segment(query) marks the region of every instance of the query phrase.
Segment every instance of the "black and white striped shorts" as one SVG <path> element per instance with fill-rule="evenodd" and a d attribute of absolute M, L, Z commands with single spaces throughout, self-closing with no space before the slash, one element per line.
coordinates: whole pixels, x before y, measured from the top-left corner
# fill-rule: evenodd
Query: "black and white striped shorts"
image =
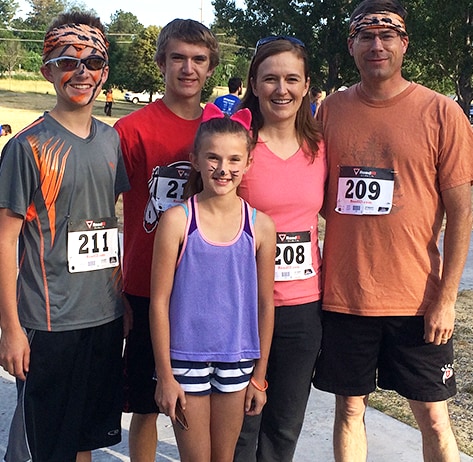
<path fill-rule="evenodd" d="M 244 359 L 240 361 L 232 363 L 220 362 L 198 362 L 178 360 L 171 360 L 172 370 L 175 378 L 180 384 L 186 393 L 197 395 L 207 395 L 216 392 L 226 393 L 240 391 L 247 387 L 253 372 L 254 366 L 254 359 Z"/>

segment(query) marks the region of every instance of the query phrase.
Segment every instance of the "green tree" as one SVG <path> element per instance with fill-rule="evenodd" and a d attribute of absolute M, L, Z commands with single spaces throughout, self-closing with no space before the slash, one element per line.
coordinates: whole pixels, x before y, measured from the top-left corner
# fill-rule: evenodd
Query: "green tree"
<path fill-rule="evenodd" d="M 128 70 L 122 83 L 123 87 L 135 91 L 147 90 L 150 94 L 150 102 L 153 93 L 164 91 L 164 80 L 159 69 L 155 63 L 154 58 L 156 47 L 156 42 L 160 29 L 156 26 L 150 26 L 146 28 L 134 38 L 124 59 L 125 68 Z"/>
<path fill-rule="evenodd" d="M 31 29 L 44 32 L 52 20 L 54 18 L 66 9 L 65 1 L 61 0 L 28 0 L 31 10 L 28 14 L 24 23 Z"/>
<path fill-rule="evenodd" d="M 8 49 L 13 46 L 11 42 L 16 39 L 11 28 L 12 21 L 18 8 L 18 3 L 10 0 L 0 0 L 0 68 L 2 72 L 10 68 Z"/>
<path fill-rule="evenodd" d="M 116 87 L 123 90 L 127 87 L 129 80 L 129 69 L 127 63 L 127 57 L 130 52 L 132 41 L 136 36 L 144 31 L 144 27 L 135 15 L 129 12 L 119 10 L 110 16 L 110 22 L 107 26 L 107 35 L 110 42 L 109 56 L 110 70 L 109 77 L 107 83 L 107 88 Z"/>
<path fill-rule="evenodd" d="M 303 41 L 309 54 L 312 80 L 329 92 L 344 84 L 347 85 L 356 79 L 356 70 L 348 53 L 346 43 L 348 15 L 348 6 L 352 7 L 358 1 L 342 0 L 333 0 L 329 2 L 318 0 L 309 1 L 265 0 L 245 0 L 246 8 L 236 8 L 234 0 L 213 0 L 213 5 L 216 12 L 216 26 L 223 29 L 237 37 L 239 43 L 247 48 L 246 57 L 250 58 L 257 40 L 268 35 L 282 35 L 295 36 Z"/>
<path fill-rule="evenodd" d="M 16 14 L 19 7 L 18 2 L 10 0 L 0 0 L 0 23 L 1 27 L 5 27 L 9 26 L 13 18 Z"/>
<path fill-rule="evenodd" d="M 122 10 L 118 10 L 110 16 L 110 23 L 107 24 L 108 35 L 116 35 L 123 38 L 129 38 L 130 34 L 134 35 L 138 34 L 143 31 L 144 27 L 139 21 L 137 17 L 133 13 L 129 12 L 125 12 Z"/>
<path fill-rule="evenodd" d="M 294 35 L 305 42 L 309 55 L 312 82 L 330 92 L 342 85 L 349 85 L 357 81 L 359 77 L 353 60 L 349 55 L 346 42 L 350 14 L 361 0 L 304 1 L 300 0 L 245 0 L 245 8 L 236 8 L 234 0 L 212 0 L 216 13 L 216 27 L 236 37 L 238 43 L 244 45 L 249 51 L 259 38 L 269 35 Z M 473 50 L 473 0 L 458 0 L 454 2 L 442 0 L 412 0 L 404 2 L 409 11 L 407 25 L 411 41 L 404 68 L 405 76 L 444 93 L 455 92 L 462 107 L 466 113 L 472 100 Z"/>
<path fill-rule="evenodd" d="M 2 70 L 7 72 L 11 78 L 13 71 L 17 70 L 23 59 L 25 55 L 25 52 L 20 42 L 16 40 L 9 40 L 1 43 L 0 48 L 0 63 Z"/>
<path fill-rule="evenodd" d="M 456 94 L 459 103 L 467 116 L 473 96 L 472 80 L 473 76 L 473 0 L 457 0 L 453 2 L 437 0 L 415 0 L 409 6 L 408 27 L 411 39 L 410 48 L 408 52 L 409 62 L 415 62 L 420 70 L 416 80 L 440 91 L 448 89 Z"/>
<path fill-rule="evenodd" d="M 34 72 L 39 73 L 42 63 L 42 58 L 39 54 L 34 52 L 35 51 L 26 51 L 24 57 L 22 61 L 22 69 L 28 72 Z"/>

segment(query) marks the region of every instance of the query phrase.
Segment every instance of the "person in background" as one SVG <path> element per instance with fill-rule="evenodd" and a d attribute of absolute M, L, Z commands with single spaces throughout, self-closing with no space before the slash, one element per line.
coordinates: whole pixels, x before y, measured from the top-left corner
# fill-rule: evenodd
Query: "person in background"
<path fill-rule="evenodd" d="M 456 393 L 452 334 L 454 327 L 456 297 L 469 246 L 472 227 L 471 184 L 473 177 L 473 130 L 457 103 L 448 98 L 402 77 L 402 63 L 410 41 L 405 25 L 406 11 L 397 0 L 365 0 L 358 5 L 350 17 L 348 48 L 359 70 L 361 81 L 342 92 L 336 92 L 323 100 L 317 117 L 323 124 L 329 172 L 325 203 L 326 229 L 324 244 L 323 341 L 314 381 L 316 387 L 336 395 L 334 434 L 335 461 L 360 462 L 367 459 L 365 413 L 369 394 L 378 387 L 393 390 L 407 398 L 422 435 L 424 461 L 459 462 L 459 454 L 449 418 L 447 400 Z M 444 216 L 446 220 L 442 261 L 438 244 Z"/>
<path fill-rule="evenodd" d="M 91 450 L 117 444 L 121 439 L 123 317 L 119 245 L 115 200 L 129 185 L 121 153 L 119 138 L 114 129 L 92 117 L 93 104 L 108 76 L 108 43 L 100 19 L 88 13 L 76 12 L 61 14 L 47 30 L 44 41 L 42 75 L 55 86 L 56 106 L 12 138 L 4 149 L 0 166 L 0 365 L 17 379 L 18 399 L 11 427 L 5 461 L 12 462 L 31 460 L 36 462 L 57 461 L 91 462 Z"/>
<path fill-rule="evenodd" d="M 214 104 L 222 110 L 226 114 L 230 115 L 234 113 L 237 109 L 240 102 L 240 98 L 239 97 L 242 93 L 242 79 L 238 77 L 233 77 L 229 79 L 228 84 L 229 94 L 220 96 L 215 99 Z"/>
<path fill-rule="evenodd" d="M 237 195 L 237 188 L 250 165 L 253 142 L 249 133 L 251 114 L 248 109 L 240 110 L 230 117 L 225 115 L 211 102 L 204 107 L 202 123 L 197 133 L 191 158 L 193 168 L 186 190 L 187 202 L 163 212 L 155 238 L 152 267 L 150 321 L 157 376 L 156 398 L 159 408 L 173 420 L 181 460 L 231 462 L 243 419 L 246 405 L 251 415 L 259 414 L 266 400 L 266 369 L 274 323 L 273 284 L 273 269 L 275 253 L 275 228 L 271 218 L 252 208 Z M 176 425 L 176 406 L 182 406 L 189 427 Z"/>
<path fill-rule="evenodd" d="M 293 37 L 269 36 L 258 41 L 250 66 L 247 83 L 247 90 L 242 100 L 241 107 L 250 109 L 253 115 L 252 131 L 256 146 L 252 153 L 253 161 L 239 188 L 240 195 L 253 207 L 269 215 L 275 221 L 277 241 L 274 294 L 275 310 L 275 325 L 267 371 L 267 402 L 260 416 L 246 416 L 235 453 L 235 462 L 269 461 L 292 461 L 303 422 L 316 360 L 321 343 L 321 257 L 318 245 L 318 213 L 323 202 L 326 173 L 325 150 L 320 127 L 312 117 L 308 92 L 310 83 L 307 51 L 301 41 Z"/>
<path fill-rule="evenodd" d="M 150 278 L 153 241 L 159 218 L 164 210 L 182 201 L 183 189 L 190 170 L 189 156 L 192 150 L 194 137 L 202 118 L 201 91 L 206 81 L 212 74 L 219 61 L 219 45 L 213 33 L 199 22 L 189 19 L 175 19 L 165 26 L 158 35 L 155 61 L 165 78 L 165 92 L 162 98 L 118 120 L 115 126 L 120 136 L 125 162 L 132 189 L 123 195 L 124 233 L 124 291 L 131 307 L 132 325 L 126 340 L 125 353 L 125 412 L 132 412 L 129 437 L 130 455 L 132 462 L 153 462 L 156 456 L 157 434 L 156 422 L 159 410 L 154 400 L 155 382 L 153 378 L 155 368 L 149 326 Z"/>
<path fill-rule="evenodd" d="M 0 125 L 0 136 L 6 136 L 12 133 L 12 130 L 11 125 L 7 124 L 4 124 Z"/>
<path fill-rule="evenodd" d="M 313 117 L 315 117 L 317 113 L 319 107 L 322 100 L 323 96 L 322 90 L 316 87 L 311 87 L 310 90 L 310 103 Z"/>
<path fill-rule="evenodd" d="M 106 115 L 107 116 L 111 117 L 112 113 L 112 108 L 114 100 L 113 95 L 113 91 L 111 88 L 106 91 L 106 101 L 104 107 L 104 112 Z"/>

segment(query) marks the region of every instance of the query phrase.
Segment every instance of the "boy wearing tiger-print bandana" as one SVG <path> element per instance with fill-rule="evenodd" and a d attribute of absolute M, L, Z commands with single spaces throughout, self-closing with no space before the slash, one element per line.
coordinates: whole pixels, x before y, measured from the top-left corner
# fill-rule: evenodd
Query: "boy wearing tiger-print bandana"
<path fill-rule="evenodd" d="M 55 107 L 17 134 L 4 148 L 0 166 L 0 326 L 0 365 L 17 379 L 18 399 L 11 427 L 5 461 L 64 462 L 91 461 L 91 450 L 118 443 L 121 438 L 121 354 L 123 339 L 123 306 L 121 298 L 121 275 L 115 200 L 118 195 L 129 188 L 118 137 L 114 129 L 92 117 L 93 104 L 108 76 L 108 44 L 100 19 L 86 13 L 63 13 L 50 26 L 44 39 L 42 75 L 55 87 L 57 98 Z M 19 240 L 19 255 L 17 263 L 17 240 Z"/>

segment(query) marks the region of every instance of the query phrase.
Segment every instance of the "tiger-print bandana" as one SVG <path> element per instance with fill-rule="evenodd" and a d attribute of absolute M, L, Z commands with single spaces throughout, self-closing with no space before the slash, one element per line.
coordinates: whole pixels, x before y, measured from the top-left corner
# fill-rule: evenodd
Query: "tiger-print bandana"
<path fill-rule="evenodd" d="M 349 33 L 349 38 L 354 38 L 360 31 L 368 29 L 373 29 L 388 28 L 394 30 L 400 34 L 406 36 L 407 34 L 404 20 L 400 16 L 395 13 L 387 11 L 382 11 L 377 13 L 360 14 L 355 17 L 350 24 Z"/>
<path fill-rule="evenodd" d="M 108 56 L 108 51 L 109 43 L 104 34 L 97 28 L 84 24 L 75 23 L 73 24 L 65 24 L 53 29 L 47 33 L 44 40 L 43 53 L 43 62 L 47 60 L 48 55 L 55 49 L 61 47 L 65 49 L 70 46 L 80 50 L 89 47 L 93 48 L 101 52 L 105 58 Z"/>

